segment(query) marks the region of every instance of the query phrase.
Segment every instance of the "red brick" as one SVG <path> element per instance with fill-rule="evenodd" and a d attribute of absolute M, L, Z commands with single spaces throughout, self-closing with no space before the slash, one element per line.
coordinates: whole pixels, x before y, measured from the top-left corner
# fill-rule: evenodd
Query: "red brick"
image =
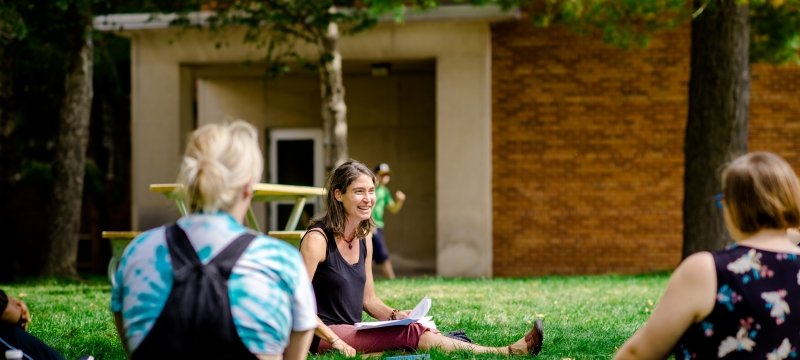
<path fill-rule="evenodd" d="M 493 66 L 493 271 L 496 276 L 524 276 L 550 274 L 637 273 L 672 269 L 680 262 L 682 241 L 683 147 L 686 118 L 689 68 L 689 27 L 658 34 L 647 50 L 622 50 L 559 28 L 537 29 L 525 21 L 494 24 L 492 28 Z M 797 139 L 800 135 L 800 101 L 796 101 L 800 80 L 800 66 L 754 65 L 751 96 L 750 150 L 770 150 L 786 158 L 795 166 L 800 165 Z"/>

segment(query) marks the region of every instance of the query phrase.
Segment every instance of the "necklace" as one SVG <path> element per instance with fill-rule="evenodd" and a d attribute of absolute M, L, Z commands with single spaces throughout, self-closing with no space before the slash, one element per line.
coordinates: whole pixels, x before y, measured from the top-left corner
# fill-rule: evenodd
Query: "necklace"
<path fill-rule="evenodd" d="M 355 239 L 355 233 L 352 238 L 348 240 L 343 235 L 342 238 L 348 245 L 348 248 L 351 249 L 353 248 L 353 244 L 352 244 Z"/>

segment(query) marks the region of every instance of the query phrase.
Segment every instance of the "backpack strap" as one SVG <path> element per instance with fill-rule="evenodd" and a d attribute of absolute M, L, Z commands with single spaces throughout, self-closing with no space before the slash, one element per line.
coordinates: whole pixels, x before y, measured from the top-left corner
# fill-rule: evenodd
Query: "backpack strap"
<path fill-rule="evenodd" d="M 201 266 L 202 264 L 199 259 L 186 234 L 176 223 L 174 223 L 165 229 L 165 234 L 174 273 L 175 272 L 179 272 L 180 270 L 189 266 Z"/>
<path fill-rule="evenodd" d="M 202 267 L 203 265 L 184 231 L 175 223 L 166 229 L 166 238 L 171 259 L 174 273 L 179 274 L 183 273 L 183 269 L 194 267 Z M 212 259 L 209 263 L 214 265 L 226 281 L 231 273 L 233 267 L 243 253 L 255 237 L 252 233 L 246 232 L 234 240 Z"/>
<path fill-rule="evenodd" d="M 208 263 L 215 265 L 220 273 L 225 279 L 229 279 L 233 267 L 238 260 L 256 236 L 248 231 L 243 234 L 234 240 Z"/>

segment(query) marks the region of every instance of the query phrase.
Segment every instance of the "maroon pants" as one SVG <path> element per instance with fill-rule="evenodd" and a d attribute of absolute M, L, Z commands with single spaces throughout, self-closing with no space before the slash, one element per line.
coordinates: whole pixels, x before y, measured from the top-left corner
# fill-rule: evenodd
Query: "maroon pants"
<path fill-rule="evenodd" d="M 421 336 L 425 331 L 433 331 L 419 323 L 415 323 L 407 326 L 396 326 L 356 331 L 355 325 L 329 325 L 328 327 L 342 340 L 359 352 L 363 353 L 382 352 L 388 350 L 416 350 Z M 319 339 L 315 339 L 312 350 L 316 348 L 315 353 L 321 353 L 331 350 L 331 345 L 327 341 Z M 314 345 L 318 342 L 318 347 Z"/>

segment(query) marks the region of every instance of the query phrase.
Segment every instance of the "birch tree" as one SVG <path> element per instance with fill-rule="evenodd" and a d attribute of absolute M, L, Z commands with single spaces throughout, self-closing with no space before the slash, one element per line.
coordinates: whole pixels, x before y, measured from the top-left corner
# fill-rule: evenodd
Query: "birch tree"
<path fill-rule="evenodd" d="M 346 94 L 342 73 L 342 56 L 339 50 L 339 43 L 342 36 L 362 32 L 376 25 L 381 15 L 391 13 L 397 21 L 401 20 L 408 8 L 430 8 L 437 5 L 437 1 L 431 0 L 369 0 L 365 1 L 343 0 L 292 1 L 280 0 L 217 0 L 207 8 L 204 1 L 198 1 L 193 5 L 189 2 L 180 4 L 181 15 L 173 24 L 186 26 L 190 24 L 187 11 L 205 9 L 213 11 L 207 24 L 213 31 L 233 27 L 245 27 L 246 31 L 243 41 L 263 47 L 270 75 L 277 76 L 290 70 L 293 64 L 312 69 L 318 73 L 320 89 L 321 105 L 320 112 L 323 124 L 324 165 L 329 170 L 349 159 L 347 140 L 348 136 Z M 316 54 L 309 58 L 298 53 L 295 48 L 302 43 L 311 45 Z M 160 11 L 175 9 L 161 7 Z"/>

